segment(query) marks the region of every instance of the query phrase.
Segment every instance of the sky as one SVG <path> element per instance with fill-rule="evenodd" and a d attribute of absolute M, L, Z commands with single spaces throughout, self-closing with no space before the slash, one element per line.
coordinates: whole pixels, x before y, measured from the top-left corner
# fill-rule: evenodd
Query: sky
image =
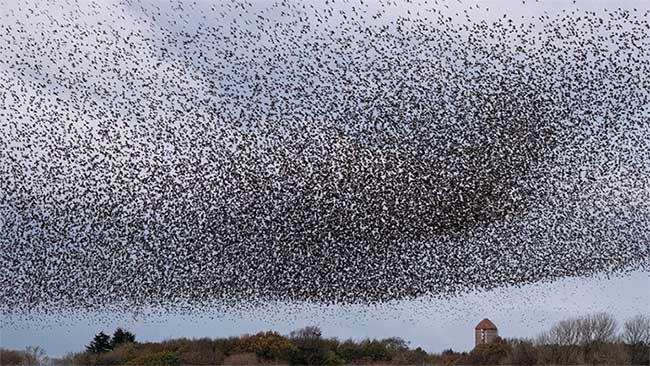
<path fill-rule="evenodd" d="M 156 341 L 180 337 L 221 337 L 272 330 L 287 334 L 292 330 L 308 325 L 319 325 L 325 337 L 352 338 L 359 339 L 398 336 L 410 341 L 410 347 L 421 347 L 428 351 L 439 352 L 448 348 L 463 351 L 471 350 L 473 343 L 473 327 L 484 317 L 490 318 L 499 328 L 500 335 L 506 337 L 533 337 L 560 319 L 602 311 L 610 311 L 620 322 L 636 314 L 650 312 L 650 272 L 638 271 L 612 277 L 568 278 L 549 283 L 530 284 L 519 288 L 503 288 L 485 292 L 467 294 L 450 299 L 424 298 L 414 301 L 404 301 L 376 306 L 334 306 L 328 307 L 306 304 L 272 304 L 272 311 L 248 309 L 224 313 L 220 310 L 207 314 L 182 314 L 151 316 L 132 314 L 89 314 L 80 319 L 76 315 L 66 318 L 44 316 L 33 321 L 5 315 L 1 318 L 0 346 L 15 349 L 36 345 L 44 347 L 50 357 L 57 357 L 69 352 L 82 350 L 96 332 L 111 332 L 118 326 L 126 327 L 135 333 L 140 341 Z M 556 13 L 577 7 L 595 10 L 617 7 L 648 9 L 650 5 L 646 0 L 615 1 L 611 0 L 570 2 L 561 0 L 519 1 L 494 0 L 472 1 L 450 1 L 450 14 L 474 3 L 491 11 L 474 9 L 476 16 L 490 21 L 500 17 L 506 10 L 512 18 L 533 16 L 545 12 Z M 20 4 L 11 0 L 0 0 L 0 14 L 16 11 Z M 210 2 L 200 1 L 194 19 L 187 19 L 188 24 L 196 24 L 202 9 L 212 6 Z M 127 27 L 144 27 L 128 19 L 121 22 Z M 53 8 L 53 16 L 57 16 L 56 11 L 65 12 L 67 4 Z M 138 6 L 132 5 L 126 11 L 138 14 Z M 156 21 L 163 23 L 176 20 L 164 17 Z M 262 8 L 269 2 L 259 1 L 254 4 Z M 404 12 L 403 8 L 395 7 L 395 13 Z M 98 14 L 99 19 L 111 14 Z M 170 6 L 161 1 L 160 6 Z"/>
<path fill-rule="evenodd" d="M 198 315 L 166 315 L 151 316 L 115 314 L 92 314 L 80 319 L 75 317 L 29 320 L 4 317 L 0 339 L 0 344 L 5 348 L 20 349 L 32 345 L 42 346 L 50 357 L 59 357 L 68 352 L 81 352 L 96 333 L 103 331 L 109 333 L 119 326 L 128 328 L 135 333 L 138 341 L 156 341 L 184 337 L 191 338 L 236 336 L 270 330 L 285 334 L 308 325 L 320 326 L 324 336 L 345 339 L 385 338 L 397 336 L 409 341 L 412 348 L 421 347 L 430 352 L 439 352 L 451 348 L 458 351 L 470 351 L 473 347 L 473 328 L 480 320 L 487 317 L 497 325 L 500 336 L 533 338 L 559 320 L 603 311 L 612 314 L 620 323 L 637 314 L 648 314 L 650 307 L 650 272 L 633 272 L 626 275 L 607 277 L 562 279 L 551 283 L 532 284 L 521 287 L 471 293 L 451 299 L 422 299 L 415 301 L 403 301 L 375 307 L 365 306 L 333 306 L 327 307 L 304 304 L 273 304 L 273 311 L 266 310 L 237 312 L 227 314 L 215 312 Z"/>

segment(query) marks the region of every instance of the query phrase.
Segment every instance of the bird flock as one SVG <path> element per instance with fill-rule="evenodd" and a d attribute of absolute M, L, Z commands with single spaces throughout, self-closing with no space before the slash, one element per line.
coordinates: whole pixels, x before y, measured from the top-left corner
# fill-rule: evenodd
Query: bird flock
<path fill-rule="evenodd" d="M 581 9 L 582 0 L 539 11 L 545 0 L 531 1 L 496 8 L 465 0 L 188 1 L 5 1 L 0 3 L 0 263 L 0 314 L 62 313 L 114 309 L 118 311 L 229 308 L 266 303 L 373 304 L 431 296 L 448 298 L 462 293 L 601 274 L 618 274 L 650 267 L 650 9 L 629 6 Z"/>

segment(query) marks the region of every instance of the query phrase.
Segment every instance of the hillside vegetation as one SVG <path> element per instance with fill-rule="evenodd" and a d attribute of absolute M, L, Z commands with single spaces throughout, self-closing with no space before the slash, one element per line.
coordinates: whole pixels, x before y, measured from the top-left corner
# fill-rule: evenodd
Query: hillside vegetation
<path fill-rule="evenodd" d="M 196 365 L 411 365 L 435 364 L 448 365 L 650 365 L 650 317 L 642 314 L 629 319 L 619 326 L 613 316 L 606 313 L 598 313 L 560 321 L 534 339 L 498 339 L 493 343 L 480 345 L 469 352 L 456 352 L 450 349 L 437 354 L 428 353 L 421 348 L 411 349 L 407 341 L 397 337 L 383 339 L 345 340 L 323 337 L 319 328 L 311 326 L 283 335 L 276 332 L 266 332 L 229 338 L 173 339 L 160 342 L 137 342 L 134 333 L 118 328 L 111 337 L 100 331 L 82 352 L 69 354 L 61 359 L 48 359 L 39 347 L 31 347 L 24 351 L 0 350 L 0 365 L 31 365 L 46 364 L 100 366 L 127 365 L 138 366 L 161 365 L 169 366 Z"/>

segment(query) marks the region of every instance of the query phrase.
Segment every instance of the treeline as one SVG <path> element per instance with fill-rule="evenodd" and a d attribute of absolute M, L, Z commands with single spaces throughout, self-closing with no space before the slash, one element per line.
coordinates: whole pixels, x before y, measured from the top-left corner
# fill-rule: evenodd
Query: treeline
<path fill-rule="evenodd" d="M 55 362 L 67 365 L 167 365 L 171 366 L 180 365 L 330 365 L 357 364 L 380 364 L 385 363 L 409 365 L 428 363 L 431 356 L 421 348 L 409 349 L 407 341 L 396 337 L 379 340 L 341 341 L 335 338 L 324 338 L 319 327 L 310 326 L 292 332 L 287 336 L 274 332 L 261 332 L 253 335 L 216 339 L 177 339 L 153 343 L 122 342 L 116 345 L 103 333 L 98 334 L 86 348 L 85 352 L 70 354 Z"/>
<path fill-rule="evenodd" d="M 419 348 L 411 349 L 402 338 L 370 339 L 358 341 L 323 337 L 318 327 L 308 327 L 283 335 L 273 332 L 262 332 L 252 335 L 215 339 L 177 339 L 160 342 L 136 342 L 136 335 L 123 329 L 116 330 L 112 337 L 102 332 L 94 337 L 83 352 L 69 354 L 61 359 L 48 360 L 39 348 L 28 348 L 29 352 L 0 350 L 0 365 L 34 365 L 48 363 L 63 365 L 145 365 L 166 365 L 170 366 L 193 365 L 414 365 L 650 365 L 650 317 L 642 315 L 629 319 L 620 326 L 610 314 L 599 313 L 587 316 L 560 321 L 534 339 L 499 339 L 495 342 L 477 347 L 470 352 L 456 352 L 450 349 L 438 354 L 430 354 Z M 21 352 L 31 355 L 28 359 L 16 354 Z"/>
<path fill-rule="evenodd" d="M 459 354 L 452 351 L 444 352 L 438 360 L 440 364 L 451 365 L 650 365 L 650 316 L 640 315 L 627 320 L 623 325 L 620 333 L 618 333 L 619 326 L 614 317 L 606 313 L 598 313 L 586 316 L 564 320 L 557 323 L 548 331 L 543 333 L 534 339 L 499 339 L 495 342 L 478 346 L 467 354 Z"/>
<path fill-rule="evenodd" d="M 37 346 L 35 347 L 29 346 L 24 350 L 11 350 L 0 348 L 0 365 L 11 365 L 34 366 L 49 364 L 50 360 L 48 359 L 44 350 Z"/>

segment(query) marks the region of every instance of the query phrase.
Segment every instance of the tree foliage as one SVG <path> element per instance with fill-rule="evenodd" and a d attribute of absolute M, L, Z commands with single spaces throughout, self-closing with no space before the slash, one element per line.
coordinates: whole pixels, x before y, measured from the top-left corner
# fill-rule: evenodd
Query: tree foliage
<path fill-rule="evenodd" d="M 131 333 L 130 331 L 122 329 L 123 328 L 118 327 L 114 333 L 112 338 L 111 340 L 111 344 L 112 348 L 114 348 L 120 345 L 127 343 L 131 343 L 135 342 L 135 334 Z"/>
<path fill-rule="evenodd" d="M 86 347 L 87 352 L 95 354 L 99 354 L 108 352 L 113 349 L 110 336 L 109 336 L 102 331 L 94 336 L 93 340 Z"/>
<path fill-rule="evenodd" d="M 38 346 L 29 346 L 22 350 L 11 350 L 0 348 L 0 365 L 33 366 L 47 364 L 48 359 L 44 350 Z"/>

